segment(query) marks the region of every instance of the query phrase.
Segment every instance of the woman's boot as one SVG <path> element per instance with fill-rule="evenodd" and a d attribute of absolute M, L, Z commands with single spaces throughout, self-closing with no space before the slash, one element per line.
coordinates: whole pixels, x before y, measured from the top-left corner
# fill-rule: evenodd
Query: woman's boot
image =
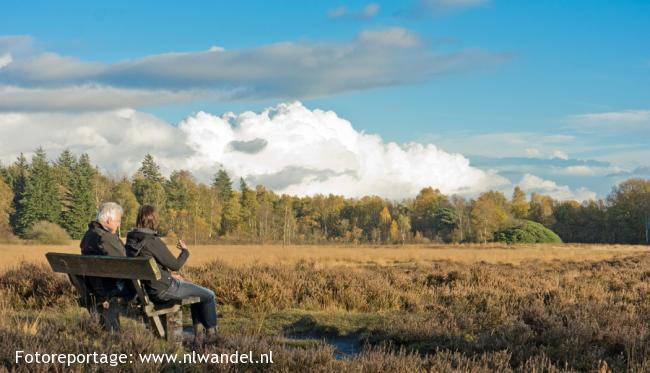
<path fill-rule="evenodd" d="M 194 324 L 193 326 L 194 338 L 193 343 L 195 347 L 201 347 L 204 343 L 205 333 L 205 329 L 202 324 Z"/>

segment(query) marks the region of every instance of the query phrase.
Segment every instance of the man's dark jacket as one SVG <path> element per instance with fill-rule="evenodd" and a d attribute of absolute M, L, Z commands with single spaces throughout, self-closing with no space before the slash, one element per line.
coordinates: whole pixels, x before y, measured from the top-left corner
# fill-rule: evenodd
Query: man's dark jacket
<path fill-rule="evenodd" d="M 94 221 L 88 224 L 88 229 L 80 243 L 81 251 L 83 255 L 98 255 L 121 256 L 126 256 L 126 253 L 124 245 L 118 236 L 105 229 L 101 224 L 96 221 Z"/>
<path fill-rule="evenodd" d="M 145 228 L 136 228 L 127 234 L 126 249 L 128 257 L 139 257 L 154 258 L 159 268 L 161 275 L 161 280 L 148 281 L 144 282 L 148 293 L 155 299 L 158 294 L 163 291 L 168 289 L 172 282 L 171 271 L 178 271 L 185 263 L 190 254 L 188 250 L 182 250 L 178 257 L 175 257 L 160 238 L 157 232 L 153 230 Z"/>
<path fill-rule="evenodd" d="M 124 257 L 126 254 L 124 245 L 118 236 L 105 229 L 100 223 L 94 221 L 88 224 L 88 230 L 85 234 L 80 243 L 81 253 L 84 255 L 97 255 L 120 256 Z M 86 279 L 96 294 L 103 297 L 108 297 L 122 294 L 126 284 L 120 280 L 88 276 Z"/>

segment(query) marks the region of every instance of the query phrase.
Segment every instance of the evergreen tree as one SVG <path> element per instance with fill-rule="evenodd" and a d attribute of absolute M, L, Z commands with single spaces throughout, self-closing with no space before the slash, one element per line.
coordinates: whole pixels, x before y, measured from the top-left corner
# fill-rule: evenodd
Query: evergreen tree
<path fill-rule="evenodd" d="M 64 190 L 67 186 L 69 182 L 73 175 L 75 168 L 77 164 L 77 160 L 73 153 L 67 149 L 61 153 L 59 157 L 56 161 L 54 165 L 54 173 L 58 184 L 63 187 Z M 65 190 L 61 195 L 65 195 Z"/>
<path fill-rule="evenodd" d="M 140 167 L 139 171 L 147 180 L 163 183 L 164 179 L 161 173 L 159 165 L 155 161 L 151 154 L 146 154 Z"/>
<path fill-rule="evenodd" d="M 240 178 L 241 201 L 240 202 L 240 219 L 243 224 L 244 232 L 249 239 L 253 239 L 256 234 L 257 226 L 257 222 L 256 218 L 259 205 L 257 201 L 257 195 L 256 191 L 250 189 L 243 178 Z"/>
<path fill-rule="evenodd" d="M 71 197 L 75 194 L 72 193 L 72 185 L 75 181 L 75 171 L 77 164 L 77 160 L 73 153 L 70 150 L 66 149 L 59 155 L 58 159 L 54 162 L 53 169 L 54 176 L 58 187 L 59 197 L 62 209 L 61 214 L 61 225 L 72 236 L 74 236 L 69 229 L 71 226 L 65 221 L 70 215 L 68 209 L 75 205 Z"/>
<path fill-rule="evenodd" d="M 459 220 L 456 213 L 454 209 L 446 207 L 441 207 L 436 209 L 433 220 L 433 226 L 437 236 L 445 242 L 451 242 L 453 234 L 458 225 Z"/>
<path fill-rule="evenodd" d="M 140 168 L 134 177 L 133 190 L 140 205 L 149 204 L 153 205 L 162 213 L 164 208 L 165 198 L 165 190 L 163 184 L 164 179 L 160 172 L 160 168 L 155 162 L 153 158 L 150 154 L 147 154 L 144 159 Z"/>
<path fill-rule="evenodd" d="M 228 201 L 224 206 L 222 213 L 221 226 L 221 234 L 224 235 L 231 234 L 237 232 L 241 221 L 241 206 L 238 198 L 234 198 L 235 196 Z"/>
<path fill-rule="evenodd" d="M 23 202 L 25 187 L 29 173 L 29 165 L 26 158 L 22 152 L 14 164 L 10 172 L 7 173 L 10 175 L 10 185 L 14 195 L 12 205 L 12 212 L 10 215 L 10 224 L 13 228 L 16 234 L 22 234 L 23 232 L 19 230 L 19 221 L 21 214 L 24 209 Z"/>
<path fill-rule="evenodd" d="M 216 174 L 212 184 L 217 193 L 219 201 L 222 206 L 222 213 L 220 234 L 223 235 L 233 233 L 237 228 L 241 219 L 240 214 L 240 203 L 238 199 L 234 198 L 234 193 L 232 187 L 232 182 L 227 172 L 222 167 Z"/>
<path fill-rule="evenodd" d="M 54 223 L 58 223 L 61 210 L 61 206 L 58 191 L 58 187 L 53 170 L 47 159 L 45 151 L 41 148 L 39 148 L 32 159 L 29 176 L 26 179 L 24 190 L 20 203 L 20 210 L 17 211 L 16 232 L 22 235 L 34 223 L 41 220 L 45 220 Z"/>
<path fill-rule="evenodd" d="M 80 239 L 86 230 L 88 222 L 92 220 L 95 213 L 95 205 L 92 190 L 92 186 L 91 181 L 94 171 L 87 154 L 83 154 L 80 158 L 78 163 L 74 167 L 72 171 L 72 176 L 69 182 L 69 187 L 67 191 L 63 202 L 64 206 L 61 216 L 61 225 L 70 235 L 74 239 Z"/>
<path fill-rule="evenodd" d="M 213 186 L 218 192 L 219 197 L 222 203 L 226 203 L 229 202 L 233 195 L 232 182 L 227 172 L 222 168 L 217 172 L 213 182 Z"/>

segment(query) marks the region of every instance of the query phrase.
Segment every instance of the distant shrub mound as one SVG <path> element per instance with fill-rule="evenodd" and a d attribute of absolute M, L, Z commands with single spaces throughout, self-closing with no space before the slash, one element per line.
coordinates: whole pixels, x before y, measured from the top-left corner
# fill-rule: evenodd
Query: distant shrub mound
<path fill-rule="evenodd" d="M 14 235 L 10 227 L 7 225 L 0 222 L 0 243 L 11 244 L 19 243 L 20 241 L 17 236 Z"/>
<path fill-rule="evenodd" d="M 43 244 L 68 244 L 71 238 L 65 230 L 58 225 L 47 221 L 39 221 L 31 226 L 27 231 L 24 238 L 36 243 Z"/>
<path fill-rule="evenodd" d="M 539 223 L 528 220 L 517 220 L 508 227 L 495 233 L 495 241 L 511 244 L 520 243 L 562 243 L 561 238 L 556 233 Z"/>

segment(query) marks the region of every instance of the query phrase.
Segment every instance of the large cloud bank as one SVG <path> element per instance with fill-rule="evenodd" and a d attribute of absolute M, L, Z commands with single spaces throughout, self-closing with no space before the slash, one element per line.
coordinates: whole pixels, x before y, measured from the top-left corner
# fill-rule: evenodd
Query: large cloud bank
<path fill-rule="evenodd" d="M 176 127 L 148 114 L 129 109 L 90 113 L 0 113 L 0 160 L 5 164 L 13 161 L 17 154 L 43 146 L 53 158 L 66 147 L 78 153 L 86 152 L 106 171 L 116 176 L 133 174 L 145 153 L 152 153 L 163 167 L 164 172 L 182 168 L 191 170 L 201 181 L 208 181 L 221 165 L 235 177 L 243 177 L 252 184 L 263 184 L 277 192 L 303 195 L 319 193 L 334 193 L 348 196 L 377 195 L 395 199 L 414 196 L 422 187 L 432 186 L 446 193 L 474 194 L 487 189 L 508 185 L 508 181 L 497 175 L 471 166 L 464 156 L 443 151 L 432 144 L 411 143 L 402 145 L 383 141 L 379 136 L 356 131 L 349 122 L 331 111 L 310 110 L 298 102 L 280 104 L 260 112 L 227 113 L 221 116 L 200 112 L 189 116 Z"/>

